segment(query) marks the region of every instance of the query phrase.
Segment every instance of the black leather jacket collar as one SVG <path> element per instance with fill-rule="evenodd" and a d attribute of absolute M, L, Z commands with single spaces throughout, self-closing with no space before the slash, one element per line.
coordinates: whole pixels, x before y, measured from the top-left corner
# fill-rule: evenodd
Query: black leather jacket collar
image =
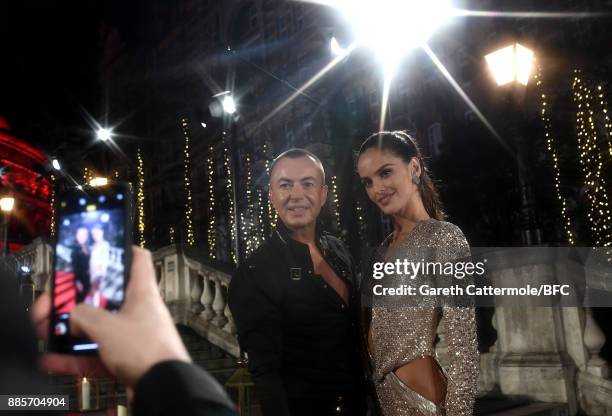
<path fill-rule="evenodd" d="M 355 285 L 352 267 L 352 260 L 348 251 L 344 246 L 342 242 L 328 233 L 323 231 L 319 223 L 317 221 L 315 233 L 315 243 L 319 249 L 325 260 L 334 270 L 338 276 L 351 286 Z M 291 233 L 284 223 L 279 219 L 272 235 L 274 243 L 286 254 L 289 263 L 294 265 L 305 266 L 307 265 L 309 270 L 314 273 L 312 262 L 309 250 L 307 245 L 296 240 L 291 237 Z"/>

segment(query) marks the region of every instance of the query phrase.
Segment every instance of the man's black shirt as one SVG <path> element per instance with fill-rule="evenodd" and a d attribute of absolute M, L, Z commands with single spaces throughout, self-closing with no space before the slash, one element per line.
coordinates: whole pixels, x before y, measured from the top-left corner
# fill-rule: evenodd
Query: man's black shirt
<path fill-rule="evenodd" d="M 329 287 L 321 276 L 315 274 L 308 246 L 292 239 L 280 221 L 272 236 L 257 249 L 238 269 L 231 280 L 229 291 L 229 305 L 237 326 L 241 348 L 247 352 L 259 399 L 265 416 L 295 414 L 298 403 L 309 403 L 313 405 L 334 400 L 339 397 L 363 399 L 358 332 L 357 328 L 356 289 L 350 255 L 341 241 L 326 233 L 317 233 L 316 243 L 325 260 L 349 289 L 350 299 L 348 306 L 333 288 Z M 361 414 L 361 410 L 350 414 Z"/>

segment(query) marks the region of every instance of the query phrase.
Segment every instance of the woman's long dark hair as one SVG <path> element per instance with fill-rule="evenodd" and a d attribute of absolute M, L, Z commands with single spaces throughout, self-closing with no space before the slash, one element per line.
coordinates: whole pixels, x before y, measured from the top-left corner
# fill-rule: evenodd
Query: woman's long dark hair
<path fill-rule="evenodd" d="M 358 153 L 358 158 L 367 150 L 371 148 L 376 148 L 382 151 L 387 151 L 400 158 L 406 163 L 410 162 L 412 158 L 416 158 L 420 164 L 421 168 L 421 172 L 420 181 L 418 185 L 419 192 L 425 208 L 430 217 L 442 221 L 445 217 L 441 201 L 437 190 L 431 178 L 427 167 L 424 161 L 420 150 L 416 142 L 408 133 L 401 131 L 383 131 L 370 135 L 362 144 Z"/>

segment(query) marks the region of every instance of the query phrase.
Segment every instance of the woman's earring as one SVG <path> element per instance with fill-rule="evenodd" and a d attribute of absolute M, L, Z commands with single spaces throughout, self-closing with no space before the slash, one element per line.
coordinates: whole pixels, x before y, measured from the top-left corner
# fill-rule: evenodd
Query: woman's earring
<path fill-rule="evenodd" d="M 412 181 L 415 185 L 419 185 L 420 183 L 420 177 L 417 175 L 413 175 L 412 177 Z"/>

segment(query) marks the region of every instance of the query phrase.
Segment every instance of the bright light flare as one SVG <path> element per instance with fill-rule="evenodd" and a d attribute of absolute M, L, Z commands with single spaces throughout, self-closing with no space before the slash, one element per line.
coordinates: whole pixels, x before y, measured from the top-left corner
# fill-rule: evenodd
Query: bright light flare
<path fill-rule="evenodd" d="M 89 183 L 89 185 L 93 187 L 104 186 L 108 184 L 108 179 L 105 177 L 94 177 Z"/>
<path fill-rule="evenodd" d="M 478 108 L 460 86 L 440 60 L 430 47 L 426 44 L 424 50 L 442 74 L 468 106 L 494 136 L 499 140 L 501 145 L 507 150 L 511 152 L 499 134 Z"/>
<path fill-rule="evenodd" d="M 61 170 L 61 166 L 59 160 L 57 158 L 53 158 L 52 161 L 52 167 L 56 170 Z"/>
<path fill-rule="evenodd" d="M 348 56 L 349 53 L 347 49 L 342 48 L 335 37 L 332 37 L 330 42 L 330 46 L 332 54 L 337 57 L 344 57 Z"/>
<path fill-rule="evenodd" d="M 227 95 L 223 98 L 222 102 L 222 106 L 225 113 L 230 114 L 230 115 L 235 113 L 236 111 L 236 105 L 234 100 L 232 96 L 231 95 Z"/>
<path fill-rule="evenodd" d="M 397 69 L 402 58 L 412 49 L 423 46 L 440 26 L 447 22 L 449 18 L 455 15 L 455 10 L 449 5 L 447 0 L 410 1 L 402 0 L 338 0 L 329 4 L 339 9 L 347 18 L 351 24 L 356 36 L 356 42 L 373 50 L 384 69 L 386 77 L 392 77 Z"/>
<path fill-rule="evenodd" d="M 98 138 L 99 139 L 103 141 L 107 141 L 111 139 L 112 135 L 112 131 L 109 129 L 103 128 L 99 128 L 96 133 Z"/>
<path fill-rule="evenodd" d="M 501 86 L 515 81 L 523 85 L 527 86 L 533 64 L 534 52 L 531 50 L 517 43 L 500 49 L 485 56 L 486 61 L 497 84 Z"/>
<path fill-rule="evenodd" d="M 14 206 L 15 199 L 12 197 L 3 197 L 1 198 L 0 199 L 0 210 L 4 212 L 10 212 L 13 210 Z"/>

